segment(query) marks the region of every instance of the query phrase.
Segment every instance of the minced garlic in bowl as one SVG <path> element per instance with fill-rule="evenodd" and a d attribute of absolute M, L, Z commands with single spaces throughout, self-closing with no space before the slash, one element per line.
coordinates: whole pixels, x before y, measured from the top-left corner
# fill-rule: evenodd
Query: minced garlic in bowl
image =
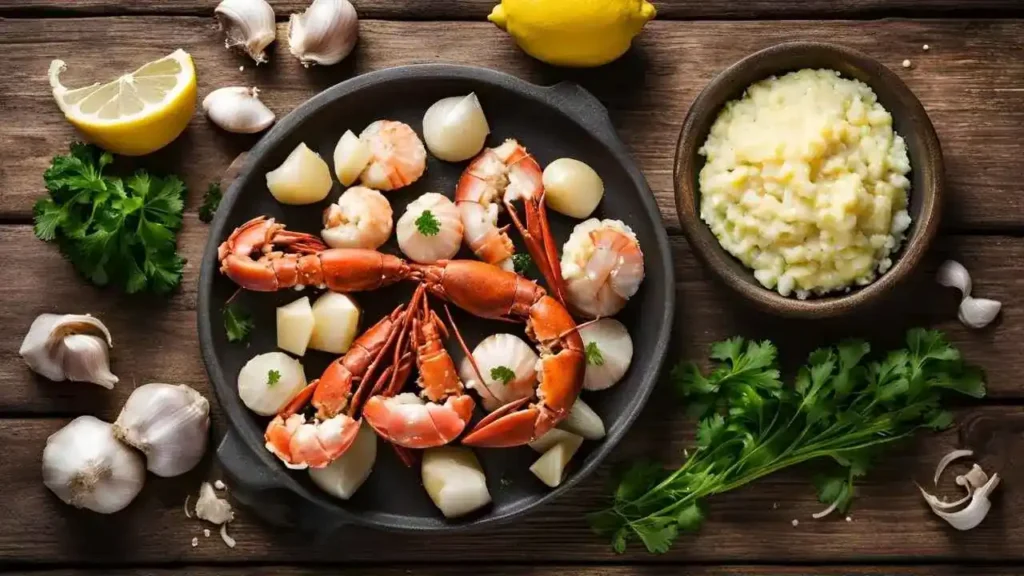
<path fill-rule="evenodd" d="M 840 77 L 836 71 L 805 69 L 778 77 L 771 77 L 748 87 L 742 98 L 726 103 L 699 152 L 707 160 L 699 175 L 700 215 L 725 249 L 752 270 L 756 279 L 765 287 L 800 299 L 868 284 L 892 266 L 892 254 L 899 249 L 912 220 L 907 212 L 910 164 L 904 139 L 893 131 L 892 118 L 868 85 Z"/>

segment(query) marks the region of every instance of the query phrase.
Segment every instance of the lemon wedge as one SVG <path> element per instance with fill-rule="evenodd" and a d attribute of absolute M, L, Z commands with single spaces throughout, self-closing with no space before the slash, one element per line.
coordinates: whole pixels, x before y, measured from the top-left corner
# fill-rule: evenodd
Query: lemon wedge
<path fill-rule="evenodd" d="M 67 68 L 62 60 L 55 60 L 51 63 L 48 76 L 55 100 L 69 121 L 92 142 L 114 153 L 135 156 L 149 154 L 169 144 L 185 129 L 195 110 L 196 102 L 196 79 L 194 66 L 190 54 L 179 49 L 165 57 L 144 65 L 135 71 L 104 84 L 98 83 L 78 89 L 68 89 L 60 83 L 59 75 Z"/>

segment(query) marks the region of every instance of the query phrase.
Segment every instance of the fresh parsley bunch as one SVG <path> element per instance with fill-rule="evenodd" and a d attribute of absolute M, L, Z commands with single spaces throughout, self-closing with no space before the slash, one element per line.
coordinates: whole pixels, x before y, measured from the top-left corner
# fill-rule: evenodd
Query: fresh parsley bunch
<path fill-rule="evenodd" d="M 783 386 L 772 342 L 747 342 L 737 337 L 712 345 L 711 358 L 718 362 L 706 377 L 693 363 L 680 364 L 672 371 L 671 380 L 698 420 L 697 445 L 679 469 L 671 471 L 651 462 L 634 463 L 619 477 L 611 506 L 588 517 L 595 531 L 610 538 L 615 552 L 624 552 L 629 541 L 639 539 L 651 553 L 665 553 L 681 531 L 697 530 L 704 518 L 704 498 L 736 489 L 773 472 L 817 458 L 830 461 L 826 472 L 815 479 L 821 501 L 845 512 L 854 495 L 853 480 L 864 475 L 880 448 L 924 428 L 939 430 L 949 427 L 954 418 L 940 406 L 943 392 L 951 391 L 977 398 L 985 396 L 983 372 L 962 362 L 960 354 L 938 331 L 909 330 L 904 347 L 877 361 L 866 361 L 871 347 L 864 341 L 848 341 L 812 352 L 791 386 Z"/>
<path fill-rule="evenodd" d="M 56 241 L 61 251 L 81 274 L 98 286 L 112 284 L 129 293 L 144 291 L 168 293 L 180 284 L 184 260 L 176 252 L 177 232 L 181 229 L 185 187 L 178 177 L 154 177 L 141 170 L 125 179 L 104 174 L 104 168 L 113 161 L 112 155 L 93 146 L 73 142 L 68 156 L 55 156 L 43 177 L 50 197 L 39 200 L 34 207 L 34 234 L 43 241 Z"/>

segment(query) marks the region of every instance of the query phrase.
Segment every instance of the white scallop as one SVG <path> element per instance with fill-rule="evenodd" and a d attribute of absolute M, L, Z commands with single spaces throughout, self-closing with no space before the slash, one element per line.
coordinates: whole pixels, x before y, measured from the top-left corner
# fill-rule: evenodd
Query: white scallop
<path fill-rule="evenodd" d="M 464 358 L 460 366 L 460 376 L 467 387 L 477 391 L 486 410 L 491 411 L 512 401 L 533 396 L 537 378 L 536 370 L 539 356 L 523 339 L 511 334 L 501 333 L 489 336 L 479 343 L 473 351 L 473 356 L 485 382 L 481 383 L 468 358 Z M 503 365 L 516 375 L 508 384 L 491 376 L 491 370 Z"/>
<path fill-rule="evenodd" d="M 458 210 L 453 202 L 443 195 L 436 193 L 426 193 L 408 205 L 406 211 L 398 221 L 396 231 L 399 247 L 406 256 L 419 263 L 433 263 L 439 260 L 452 258 L 458 251 L 462 241 L 464 228 Z M 440 226 L 436 234 L 428 235 L 421 233 L 416 222 L 428 210 Z"/>
<path fill-rule="evenodd" d="M 620 321 L 610 318 L 604 318 L 578 329 L 585 346 L 596 346 L 596 354 L 589 354 L 585 373 L 584 388 L 591 391 L 607 389 L 617 383 L 624 375 L 630 366 L 633 354 L 633 343 L 626 327 Z"/>

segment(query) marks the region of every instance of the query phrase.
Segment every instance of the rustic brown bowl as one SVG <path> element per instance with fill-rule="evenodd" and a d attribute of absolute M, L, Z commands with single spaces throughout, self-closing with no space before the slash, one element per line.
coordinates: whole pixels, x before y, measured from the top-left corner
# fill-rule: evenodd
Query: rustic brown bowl
<path fill-rule="evenodd" d="M 937 232 L 940 219 L 943 191 L 943 160 L 938 138 L 923 106 L 898 76 L 882 64 L 862 53 L 835 44 L 806 42 L 780 44 L 752 54 L 720 73 L 695 99 L 684 122 L 676 150 L 674 181 L 677 212 L 684 232 L 694 252 L 730 287 L 761 309 L 787 317 L 818 318 L 838 316 L 866 308 L 882 299 L 907 277 L 921 261 Z M 698 153 L 720 111 L 728 101 L 739 98 L 750 84 L 765 78 L 805 68 L 822 68 L 835 70 L 845 77 L 860 80 L 871 87 L 884 107 L 891 113 L 896 131 L 905 139 L 911 164 L 909 206 L 912 223 L 903 246 L 893 257 L 893 266 L 871 284 L 841 294 L 809 298 L 805 300 L 783 296 L 760 285 L 748 268 L 722 248 L 710 229 L 700 218 L 698 175 L 705 161 Z"/>

